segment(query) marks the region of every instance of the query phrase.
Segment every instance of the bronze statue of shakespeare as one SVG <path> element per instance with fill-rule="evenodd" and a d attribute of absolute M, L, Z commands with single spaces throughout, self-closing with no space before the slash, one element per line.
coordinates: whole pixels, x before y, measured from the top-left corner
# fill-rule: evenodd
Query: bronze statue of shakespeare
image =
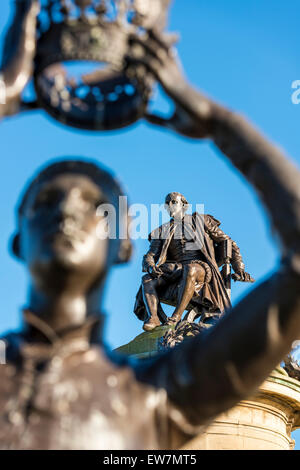
<path fill-rule="evenodd" d="M 126 262 L 130 255 L 129 240 L 100 239 L 96 233 L 99 220 L 97 208 L 102 201 L 109 201 L 118 208 L 119 186 L 108 173 L 87 162 L 62 162 L 44 169 L 30 186 L 21 202 L 17 230 L 13 245 L 14 253 L 25 265 L 30 275 L 30 291 L 21 331 L 7 335 L 7 364 L 0 367 L 0 449 L 156 449 L 178 448 L 191 437 L 201 432 L 214 417 L 253 393 L 287 353 L 300 334 L 300 176 L 297 168 L 242 117 L 215 103 L 191 87 L 184 77 L 168 39 L 149 30 L 147 36 L 130 38 L 144 51 L 142 56 L 133 48 L 128 60 L 131 67 L 141 66 L 158 80 L 176 106 L 175 115 L 169 119 L 147 115 L 148 121 L 171 129 L 187 137 L 198 139 L 210 138 L 241 172 L 257 192 L 265 206 L 280 241 L 281 259 L 280 268 L 235 306 L 207 333 L 185 341 L 180 345 L 148 360 L 137 362 L 121 356 L 112 356 L 104 351 L 101 336 L 101 299 L 107 273 L 115 263 Z"/>
<path fill-rule="evenodd" d="M 239 248 L 235 242 L 219 228 L 220 222 L 212 216 L 196 213 L 189 215 L 185 213 L 188 207 L 188 202 L 182 194 L 174 192 L 167 195 L 165 199 L 165 206 L 171 218 L 169 223 L 164 224 L 155 230 L 149 235 L 150 247 L 143 260 L 143 271 L 148 273 L 142 277 L 142 285 L 138 292 L 134 310 L 137 316 L 144 321 L 143 327 L 145 331 L 150 331 L 161 324 L 165 319 L 160 305 L 160 301 L 173 303 L 176 307 L 173 315 L 169 318 L 168 323 L 180 321 L 183 312 L 190 306 L 200 312 L 202 322 L 211 322 L 220 317 L 225 310 L 231 307 L 230 299 L 223 279 L 219 270 L 220 263 L 216 260 L 216 252 L 219 246 L 226 241 L 231 245 L 231 255 L 230 260 L 235 272 L 234 279 L 245 282 L 254 282 L 251 276 L 246 272 Z"/>

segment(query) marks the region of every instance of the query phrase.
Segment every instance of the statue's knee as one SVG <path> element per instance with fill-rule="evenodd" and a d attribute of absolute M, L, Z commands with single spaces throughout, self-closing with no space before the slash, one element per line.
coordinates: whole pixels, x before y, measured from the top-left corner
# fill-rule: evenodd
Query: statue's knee
<path fill-rule="evenodd" d="M 198 282 L 204 282 L 206 274 L 205 270 L 201 265 L 197 264 L 192 264 L 187 266 L 187 276 L 188 278 Z"/>
<path fill-rule="evenodd" d="M 151 281 L 153 281 L 153 278 L 148 274 L 146 274 L 142 276 L 142 284 L 147 284 Z"/>
<path fill-rule="evenodd" d="M 186 274 L 188 278 L 196 279 L 197 273 L 197 269 L 195 265 L 191 264 L 192 265 L 187 265 L 185 269 L 186 269 Z"/>

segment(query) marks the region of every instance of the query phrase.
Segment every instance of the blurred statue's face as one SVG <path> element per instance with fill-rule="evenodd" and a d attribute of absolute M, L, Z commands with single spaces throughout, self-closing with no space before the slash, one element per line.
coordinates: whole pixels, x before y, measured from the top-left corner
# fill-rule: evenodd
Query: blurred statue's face
<path fill-rule="evenodd" d="M 185 210 L 181 198 L 181 196 L 177 195 L 172 198 L 169 203 L 165 205 L 166 209 L 171 217 L 175 219 L 179 219 L 183 218 Z"/>
<path fill-rule="evenodd" d="M 69 173 L 65 173 L 54 177 L 38 185 L 32 190 L 25 208 L 21 223 L 20 234 L 20 255 L 29 268 L 33 276 L 38 279 L 49 278 L 55 283 L 52 275 L 63 273 L 77 276 L 85 286 L 89 286 L 104 275 L 108 265 L 112 264 L 108 257 L 109 239 L 99 235 L 99 228 L 104 230 L 105 225 L 97 213 L 97 209 L 101 203 L 106 202 L 100 188 L 87 176 Z"/>

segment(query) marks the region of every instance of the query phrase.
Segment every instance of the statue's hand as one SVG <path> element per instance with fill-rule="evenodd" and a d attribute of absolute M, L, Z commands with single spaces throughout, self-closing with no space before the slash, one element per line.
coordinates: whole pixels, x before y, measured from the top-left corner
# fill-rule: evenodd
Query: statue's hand
<path fill-rule="evenodd" d="M 162 271 L 158 267 L 154 265 L 155 266 L 149 266 L 147 270 L 151 277 L 156 278 L 160 277 L 162 275 Z"/>
<path fill-rule="evenodd" d="M 172 117 L 168 119 L 150 114 L 148 114 L 144 117 L 151 123 L 169 128 L 185 136 L 192 138 L 202 138 L 210 136 L 210 129 L 212 125 L 212 108 L 215 104 L 202 95 L 189 85 L 183 74 L 182 68 L 177 58 L 176 48 L 172 47 L 175 41 L 174 35 L 163 35 L 151 30 L 144 37 L 133 35 L 130 39 L 130 53 L 127 58 L 127 67 L 137 71 L 137 76 L 146 75 L 150 73 L 162 86 L 165 91 L 174 102 L 175 106 L 175 111 Z"/>
<path fill-rule="evenodd" d="M 245 282 L 254 283 L 255 281 L 256 280 L 252 278 L 250 274 L 244 271 L 238 271 L 232 275 L 232 279 L 236 282 L 237 281 L 241 282 Z"/>
<path fill-rule="evenodd" d="M 32 74 L 34 57 L 36 48 L 36 21 L 40 8 L 39 0 L 17 0 L 15 6 L 15 11 L 13 21 L 5 37 L 2 65 L 0 71 L 5 89 L 5 103 L 7 106 L 7 114 L 11 114 L 17 111 L 18 105 L 20 100 L 20 96 Z"/>

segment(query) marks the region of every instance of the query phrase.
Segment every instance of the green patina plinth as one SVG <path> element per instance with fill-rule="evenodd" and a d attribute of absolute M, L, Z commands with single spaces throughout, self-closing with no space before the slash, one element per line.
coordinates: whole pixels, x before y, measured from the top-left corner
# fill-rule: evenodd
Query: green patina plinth
<path fill-rule="evenodd" d="M 162 326 L 156 327 L 153 331 L 149 332 L 144 332 L 136 337 L 136 338 L 127 344 L 120 347 L 115 350 L 116 352 L 140 358 L 146 358 L 151 356 L 156 355 L 159 349 L 159 341 L 170 328 L 174 328 L 174 326 Z"/>

